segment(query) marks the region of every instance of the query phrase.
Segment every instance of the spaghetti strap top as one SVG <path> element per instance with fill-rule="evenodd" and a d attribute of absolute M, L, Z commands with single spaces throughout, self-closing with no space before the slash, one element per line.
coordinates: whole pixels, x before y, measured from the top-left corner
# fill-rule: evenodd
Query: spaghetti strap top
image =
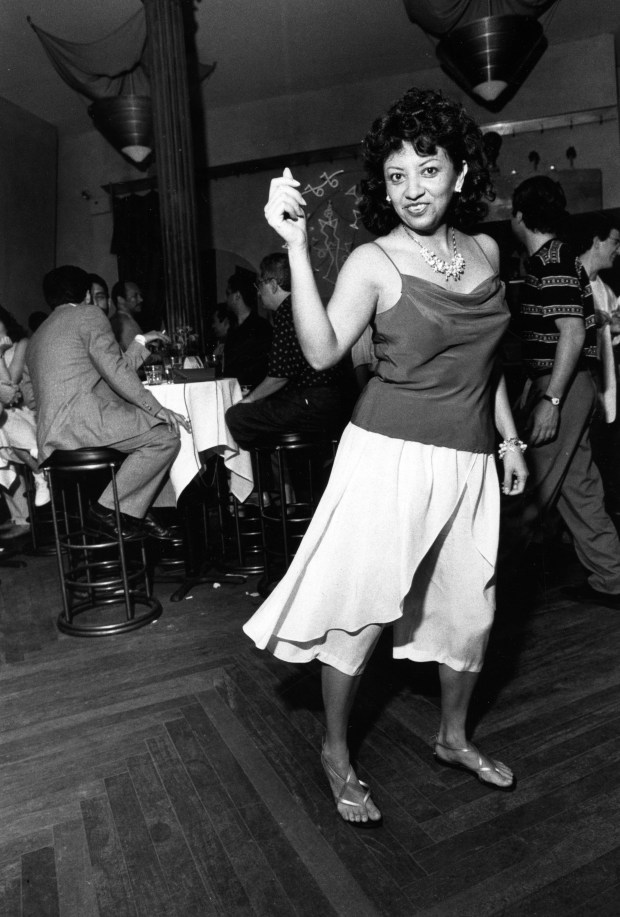
<path fill-rule="evenodd" d="M 400 439 L 472 452 L 492 452 L 494 448 L 493 397 L 496 381 L 497 351 L 509 321 L 503 285 L 495 273 L 468 293 L 462 293 L 454 286 L 447 288 L 412 275 L 402 274 L 394 264 L 401 278 L 402 288 L 400 298 L 393 307 L 376 315 L 373 324 L 373 341 L 378 364 L 375 377 L 371 379 L 355 407 L 351 422 L 364 429 Z"/>

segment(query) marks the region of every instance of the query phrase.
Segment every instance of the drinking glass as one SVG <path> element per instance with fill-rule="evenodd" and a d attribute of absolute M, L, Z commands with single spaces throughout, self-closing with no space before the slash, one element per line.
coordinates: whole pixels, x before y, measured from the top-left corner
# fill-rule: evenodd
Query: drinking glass
<path fill-rule="evenodd" d="M 160 385 L 163 381 L 163 364 L 150 364 L 145 367 L 146 382 L 151 385 Z"/>

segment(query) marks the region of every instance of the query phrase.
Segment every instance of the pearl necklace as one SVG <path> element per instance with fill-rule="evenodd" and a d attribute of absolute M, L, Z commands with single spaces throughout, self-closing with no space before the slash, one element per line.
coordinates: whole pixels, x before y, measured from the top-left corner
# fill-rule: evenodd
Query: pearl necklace
<path fill-rule="evenodd" d="M 466 263 L 462 255 L 458 252 L 456 243 L 455 232 L 452 227 L 452 240 L 454 253 L 450 262 L 438 257 L 431 249 L 421 243 L 415 235 L 413 235 L 407 226 L 402 224 L 406 234 L 413 240 L 420 249 L 422 256 L 426 262 L 435 272 L 446 275 L 446 279 L 459 280 L 465 269 Z"/>

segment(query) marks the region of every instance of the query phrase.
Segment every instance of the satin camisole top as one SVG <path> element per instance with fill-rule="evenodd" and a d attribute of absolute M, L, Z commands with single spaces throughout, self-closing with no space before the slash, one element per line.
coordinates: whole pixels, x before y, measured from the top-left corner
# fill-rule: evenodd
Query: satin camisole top
<path fill-rule="evenodd" d="M 504 295 L 504 286 L 497 275 L 490 276 L 470 293 L 460 293 L 455 285 L 448 288 L 414 276 L 401 274 L 402 289 L 400 298 L 393 307 L 376 315 L 373 325 L 373 341 L 378 364 L 375 377 L 371 379 L 355 407 L 351 422 L 361 428 L 395 438 L 472 452 L 492 452 L 494 448 L 494 393 L 497 380 L 497 350 L 510 318 Z"/>

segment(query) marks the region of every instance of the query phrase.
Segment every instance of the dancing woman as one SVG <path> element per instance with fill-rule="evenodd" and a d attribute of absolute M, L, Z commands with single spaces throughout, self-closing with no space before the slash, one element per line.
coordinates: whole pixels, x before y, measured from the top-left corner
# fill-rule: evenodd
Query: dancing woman
<path fill-rule="evenodd" d="M 375 122 L 365 141 L 364 223 L 379 238 L 354 250 L 343 266 L 327 311 L 319 298 L 310 261 L 303 197 L 289 169 L 272 181 L 265 216 L 287 245 L 292 277 L 292 300 L 296 327 L 306 359 L 318 370 L 340 361 L 371 321 L 378 368 L 359 400 L 341 441 L 329 484 L 299 550 L 285 577 L 243 629 L 258 645 L 293 663 L 320 659 L 326 722 L 322 760 L 340 816 L 354 827 L 377 826 L 382 817 L 367 788 L 358 780 L 350 763 L 346 728 L 359 680 L 384 625 L 393 624 L 395 657 L 440 664 L 441 713 L 434 753 L 440 763 L 465 769 L 494 788 L 511 789 L 514 779 L 510 768 L 479 751 L 465 736 L 467 709 L 482 662 L 493 618 L 499 517 L 499 489 L 493 453 L 499 430 L 504 492 L 515 496 L 524 489 L 527 472 L 496 353 L 510 317 L 498 275 L 498 247 L 487 235 L 466 235 L 463 228 L 484 218 L 483 197 L 491 192 L 481 133 L 460 105 L 433 91 L 410 90 Z"/>

